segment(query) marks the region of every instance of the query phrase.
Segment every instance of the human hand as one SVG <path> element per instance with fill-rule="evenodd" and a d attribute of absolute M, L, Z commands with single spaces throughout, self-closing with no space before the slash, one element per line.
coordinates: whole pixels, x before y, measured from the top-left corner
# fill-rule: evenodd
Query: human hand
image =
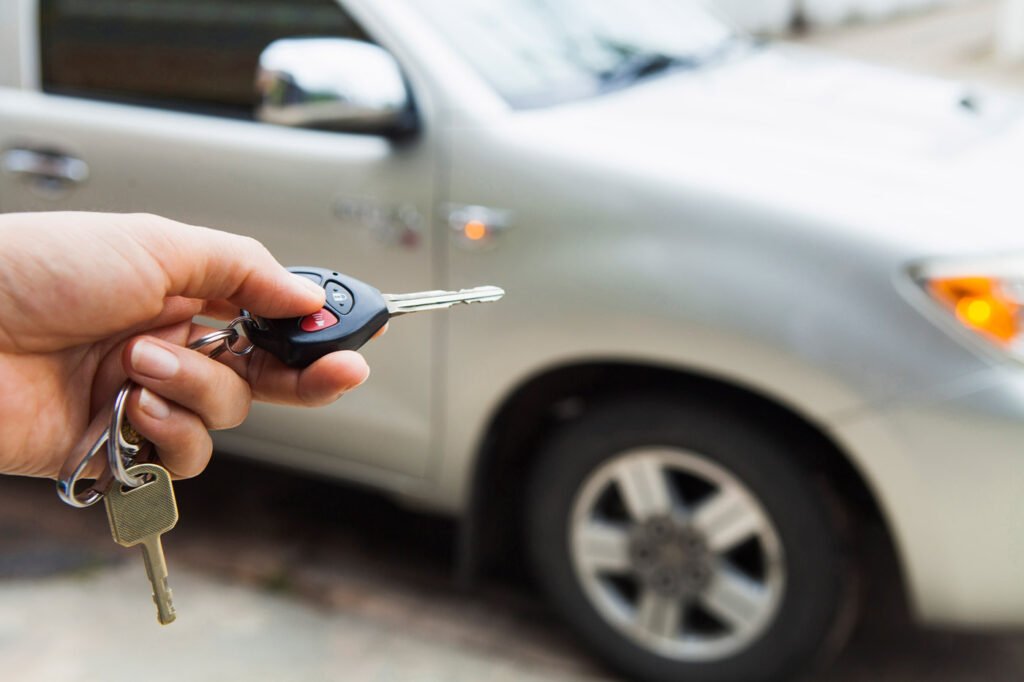
<path fill-rule="evenodd" d="M 163 465 L 176 477 L 190 477 L 204 470 L 213 446 L 207 430 L 233 428 L 245 419 L 252 399 L 299 405 L 325 405 L 365 380 L 370 370 L 362 356 L 352 351 L 333 352 L 302 370 L 290 369 L 262 350 L 240 358 L 227 353 L 215 360 L 183 346 L 212 330 L 192 322 L 195 315 L 231 320 L 241 307 L 270 318 L 312 314 L 325 304 L 321 287 L 284 269 L 261 244 L 252 239 L 143 214 L 53 213 L 0 215 L 0 473 L 56 477 L 65 460 L 89 445 L 80 442 L 93 419 L 109 405 L 126 375 L 139 385 L 128 399 L 127 416 L 137 431 L 154 445 Z"/>

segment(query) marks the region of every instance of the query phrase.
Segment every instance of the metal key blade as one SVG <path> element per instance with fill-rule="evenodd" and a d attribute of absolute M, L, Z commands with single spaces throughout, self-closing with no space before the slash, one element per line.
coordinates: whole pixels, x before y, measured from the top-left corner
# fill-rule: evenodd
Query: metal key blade
<path fill-rule="evenodd" d="M 482 286 L 458 291 L 446 291 L 440 290 L 419 292 L 404 294 L 383 294 L 390 315 L 394 316 L 421 311 L 447 308 L 460 303 L 474 303 L 491 302 L 499 300 L 505 295 L 504 290 L 496 286 Z"/>
<path fill-rule="evenodd" d="M 172 592 L 168 585 L 168 575 L 167 566 L 160 535 L 153 535 L 141 541 L 145 568 L 153 590 L 153 600 L 157 608 L 157 616 L 159 623 L 166 625 L 176 620 L 176 614 L 172 599 Z"/>
<path fill-rule="evenodd" d="M 158 619 L 161 624 L 167 624 L 175 620 L 176 616 L 172 601 L 172 594 L 167 582 L 168 573 L 160 536 L 175 526 L 179 517 L 170 477 L 167 471 L 158 465 L 146 463 L 130 467 L 126 472 L 133 477 L 145 477 L 147 481 L 136 488 L 125 488 L 115 482 L 104 497 L 113 539 L 119 544 L 126 547 L 142 544 L 146 571 L 152 587 L 153 599 L 157 607 Z"/>

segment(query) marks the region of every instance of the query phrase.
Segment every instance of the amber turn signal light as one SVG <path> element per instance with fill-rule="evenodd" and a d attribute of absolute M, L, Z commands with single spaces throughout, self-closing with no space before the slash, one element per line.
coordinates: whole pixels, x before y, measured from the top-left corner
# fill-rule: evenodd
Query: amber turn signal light
<path fill-rule="evenodd" d="M 479 220 L 468 220 L 463 227 L 463 233 L 466 238 L 472 241 L 478 241 L 487 236 L 488 229 L 485 223 Z"/>
<path fill-rule="evenodd" d="M 998 280 L 986 277 L 954 277 L 930 280 L 927 285 L 930 293 L 939 301 L 950 308 L 962 324 L 973 330 L 991 337 L 1005 344 L 1015 339 L 1019 331 L 1019 323 L 1018 316 L 1021 305 L 1004 293 Z"/>

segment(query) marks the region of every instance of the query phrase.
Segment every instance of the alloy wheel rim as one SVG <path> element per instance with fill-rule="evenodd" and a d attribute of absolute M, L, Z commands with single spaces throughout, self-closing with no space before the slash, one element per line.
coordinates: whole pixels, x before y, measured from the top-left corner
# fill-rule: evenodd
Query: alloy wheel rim
<path fill-rule="evenodd" d="M 633 642 L 661 656 L 683 661 L 705 662 L 725 658 L 747 647 L 766 630 L 779 608 L 786 580 L 783 549 L 774 525 L 755 495 L 734 475 L 713 461 L 682 449 L 667 447 L 647 447 L 625 451 L 606 462 L 585 480 L 574 500 L 568 538 L 573 568 L 587 598 L 604 619 Z"/>

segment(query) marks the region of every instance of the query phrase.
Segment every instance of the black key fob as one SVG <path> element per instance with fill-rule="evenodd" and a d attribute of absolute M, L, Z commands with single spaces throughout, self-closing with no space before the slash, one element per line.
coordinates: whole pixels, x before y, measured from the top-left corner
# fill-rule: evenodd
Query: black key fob
<path fill-rule="evenodd" d="M 323 286 L 326 294 L 326 305 L 321 311 L 301 318 L 271 319 L 253 316 L 254 324 L 248 326 L 247 333 L 254 346 L 270 352 L 288 366 L 302 368 L 333 351 L 359 349 L 387 322 L 390 316 L 386 302 L 377 289 L 359 280 L 329 269 L 313 267 L 292 267 L 288 270 L 305 277 Z"/>

